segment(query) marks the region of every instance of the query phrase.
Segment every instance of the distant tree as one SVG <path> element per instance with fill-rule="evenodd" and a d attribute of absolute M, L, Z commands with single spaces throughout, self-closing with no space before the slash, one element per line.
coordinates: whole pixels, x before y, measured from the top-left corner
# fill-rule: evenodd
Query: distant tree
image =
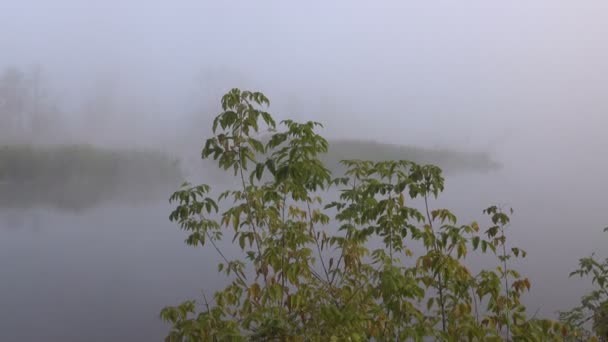
<path fill-rule="evenodd" d="M 23 126 L 23 121 L 25 117 L 28 99 L 26 80 L 24 73 L 20 70 L 11 66 L 5 70 L 0 77 L 0 115 L 3 125 L 2 124 L 3 134 L 11 134 L 11 131 L 18 130 Z"/>
<path fill-rule="evenodd" d="M 0 129 L 4 141 L 32 141 L 48 133 L 58 118 L 59 108 L 50 96 L 46 87 L 43 69 L 36 66 L 27 71 L 24 71 L 15 67 L 10 67 L 4 70 L 0 76 L 0 117 L 3 123 Z"/>
<path fill-rule="evenodd" d="M 553 320 L 528 317 L 520 296 L 530 289 L 530 281 L 511 268 L 510 261 L 527 254 L 507 241 L 511 212 L 492 205 L 483 211 L 488 217 L 486 229 L 476 222 L 459 224 L 455 215 L 445 208 L 432 208 L 432 201 L 444 190 L 444 179 L 438 167 L 405 161 L 383 161 L 345 160 L 346 173 L 334 178 L 319 157 L 328 151 L 328 142 L 316 132 L 320 123 L 286 120 L 277 124 L 265 108 L 270 102 L 262 93 L 233 89 L 221 98 L 222 111 L 213 122 L 213 134 L 204 145 L 201 157 L 216 160 L 221 169 L 232 174 L 240 186 L 214 197 L 210 185 L 185 185 L 169 199 L 178 204 L 169 217 L 188 233 L 186 244 L 214 249 L 220 260 L 218 271 L 228 276 L 229 284 L 209 298 L 164 308 L 159 315 L 172 325 L 166 341 L 420 341 L 427 339 L 442 341 L 574 341 L 567 326 Z M 496 257 L 496 267 L 472 273 L 464 262 L 471 250 Z M 226 233 L 242 254 L 234 260 L 221 247 Z M 340 195 L 334 199 L 327 189 L 336 189 Z M 258 137 L 266 134 L 272 135 L 263 142 Z M 225 211 L 223 201 L 230 202 Z"/>

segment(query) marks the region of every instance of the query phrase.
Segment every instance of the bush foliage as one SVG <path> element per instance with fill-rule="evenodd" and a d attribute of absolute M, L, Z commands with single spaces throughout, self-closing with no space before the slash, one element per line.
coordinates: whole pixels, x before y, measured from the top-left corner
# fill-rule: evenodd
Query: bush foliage
<path fill-rule="evenodd" d="M 228 277 L 228 286 L 201 301 L 189 301 L 162 309 L 161 317 L 172 325 L 166 341 L 406 341 L 436 340 L 441 341 L 574 341 L 592 337 L 583 333 L 585 310 L 592 310 L 595 333 L 605 336 L 600 326 L 606 319 L 606 265 L 584 258 L 579 274 L 593 273 L 600 290 L 583 301 L 589 305 L 562 315 L 562 321 L 529 317 L 521 297 L 531 289 L 531 281 L 509 266 L 513 258 L 524 258 L 527 253 L 507 240 L 511 210 L 491 205 L 483 211 L 485 223 L 474 222 L 460 223 L 449 209 L 433 208 L 432 202 L 445 188 L 441 169 L 404 160 L 371 161 L 361 160 L 343 160 L 345 173 L 334 177 L 321 159 L 329 144 L 316 130 L 320 123 L 285 120 L 277 124 L 265 108 L 270 102 L 262 93 L 233 89 L 221 99 L 222 110 L 213 123 L 213 135 L 204 145 L 201 157 L 216 160 L 220 168 L 233 174 L 240 184 L 240 188 L 212 196 L 210 185 L 185 185 L 170 198 L 178 204 L 169 217 L 188 232 L 187 245 L 215 248 L 221 261 L 217 269 Z M 467 257 L 473 250 L 495 258 L 495 267 L 474 272 L 466 264 Z M 227 235 L 243 254 L 232 260 L 221 245 Z M 339 191 L 339 198 L 332 199 L 329 191 Z M 232 201 L 225 211 L 220 204 Z M 259 136 L 272 135 L 263 142 Z"/>

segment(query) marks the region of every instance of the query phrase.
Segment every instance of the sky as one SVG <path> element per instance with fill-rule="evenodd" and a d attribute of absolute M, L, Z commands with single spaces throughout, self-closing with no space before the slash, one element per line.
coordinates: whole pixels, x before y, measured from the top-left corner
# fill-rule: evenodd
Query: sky
<path fill-rule="evenodd" d="M 579 2 L 548 0 L 499 2 L 477 1 L 456 2 L 450 1 L 310 1 L 303 3 L 272 1 L 243 2 L 235 1 L 85 1 L 67 0 L 45 1 L 4 1 L 0 3 L 0 66 L 42 64 L 64 102 L 73 103 L 93 81 L 111 72 L 127 88 L 153 99 L 155 110 L 146 111 L 165 122 L 188 111 L 187 105 L 204 96 L 199 88 L 202 72 L 231 73 L 220 86 L 254 88 L 268 93 L 280 116 L 323 121 L 332 133 L 389 140 L 394 142 L 500 148 L 507 139 L 538 130 L 587 129 L 598 135 L 606 104 L 604 100 L 603 77 L 608 70 L 608 47 L 604 42 L 608 4 L 602 1 Z"/>

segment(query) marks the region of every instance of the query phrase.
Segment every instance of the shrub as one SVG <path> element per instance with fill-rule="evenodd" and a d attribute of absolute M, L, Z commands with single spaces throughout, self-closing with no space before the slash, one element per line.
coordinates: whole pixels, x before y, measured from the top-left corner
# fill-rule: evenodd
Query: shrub
<path fill-rule="evenodd" d="M 228 286 L 200 302 L 189 301 L 162 309 L 161 317 L 172 325 L 166 341 L 245 341 L 360 341 L 431 340 L 452 341 L 557 341 L 573 339 L 567 325 L 556 321 L 528 317 L 521 301 L 522 294 L 530 289 L 530 281 L 508 266 L 511 259 L 526 257 L 526 252 L 508 243 L 507 235 L 511 211 L 493 205 L 483 210 L 488 222 L 485 228 L 478 222 L 463 224 L 447 209 L 432 207 L 432 201 L 445 189 L 441 169 L 432 165 L 421 165 L 407 160 L 385 161 L 343 160 L 346 173 L 335 178 L 319 158 L 328 151 L 328 142 L 315 131 L 320 123 L 285 120 L 277 124 L 264 107 L 270 103 L 262 93 L 233 89 L 222 98 L 222 111 L 213 122 L 213 137 L 206 141 L 201 157 L 216 160 L 220 168 L 233 174 L 241 186 L 212 197 L 211 186 L 186 184 L 169 199 L 178 204 L 169 217 L 188 233 L 187 244 L 215 249 L 221 259 L 217 269 L 229 278 Z M 464 262 L 472 250 L 496 257 L 496 268 L 472 272 Z M 219 245 L 230 231 L 230 237 L 243 254 L 241 258 L 232 259 Z M 330 189 L 339 190 L 339 198 L 331 199 Z M 230 199 L 231 203 L 225 211 L 221 205 Z M 271 133 L 271 137 L 263 142 L 258 138 Z"/>

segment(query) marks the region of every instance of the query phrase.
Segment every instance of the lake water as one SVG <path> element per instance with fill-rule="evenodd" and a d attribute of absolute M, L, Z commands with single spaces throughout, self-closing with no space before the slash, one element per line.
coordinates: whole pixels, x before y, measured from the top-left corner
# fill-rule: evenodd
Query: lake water
<path fill-rule="evenodd" d="M 41 210 L 3 212 L 0 216 L 0 341 L 161 341 L 167 329 L 157 314 L 163 306 L 176 304 L 189 298 L 198 298 L 203 285 L 215 279 L 215 263 L 206 263 L 205 250 L 186 247 L 183 242 L 184 236 L 168 219 L 169 205 L 160 205 L 133 208 L 109 207 L 94 209 L 80 215 L 66 214 Z"/>
<path fill-rule="evenodd" d="M 157 204 L 134 207 L 111 205 L 90 209 L 80 214 L 44 210 L 0 211 L 0 341 L 162 341 L 168 328 L 157 315 L 164 305 L 175 305 L 186 299 L 198 299 L 202 290 L 212 291 L 225 281 L 216 273 L 216 256 L 213 251 L 189 247 L 184 244 L 185 233 L 167 219 L 171 207 L 165 200 Z M 550 187 L 551 177 L 526 183 L 513 169 L 503 174 L 462 176 L 449 179 L 445 198 L 433 205 L 453 208 L 465 221 L 481 217 L 481 209 L 495 201 L 503 200 L 517 209 L 512 229 L 512 241 L 530 252 L 527 260 L 516 267 L 533 281 L 532 295 L 526 297 L 532 311 L 539 309 L 541 314 L 552 316 L 555 310 L 567 308 L 576 303 L 586 285 L 579 281 L 568 279 L 568 274 L 576 265 L 578 259 L 603 246 L 605 237 L 600 233 L 605 216 L 600 199 L 601 192 L 591 193 L 584 189 Z M 588 205 L 577 205 L 576 197 L 577 191 L 589 198 Z"/>

